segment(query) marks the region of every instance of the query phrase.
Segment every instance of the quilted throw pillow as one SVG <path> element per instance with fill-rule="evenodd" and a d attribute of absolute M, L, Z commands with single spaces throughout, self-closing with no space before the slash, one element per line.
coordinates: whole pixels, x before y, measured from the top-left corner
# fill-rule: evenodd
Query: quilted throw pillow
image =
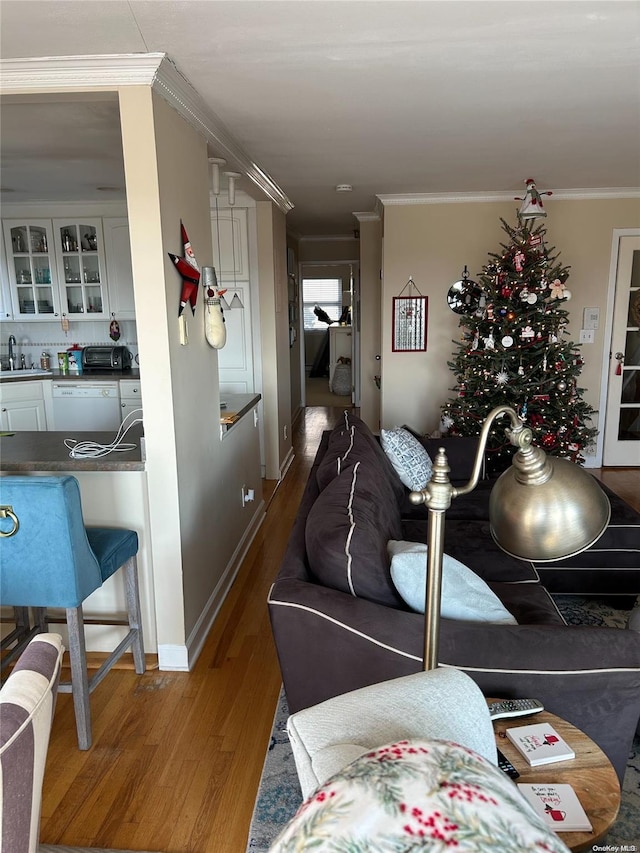
<path fill-rule="evenodd" d="M 421 850 L 430 851 L 456 850 L 460 853 L 542 853 L 568 853 L 568 849 L 552 830 L 548 829 L 504 773 L 472 750 L 449 741 L 435 740 L 405 740 L 379 748 L 360 757 L 331 778 L 308 798 L 270 848 L 270 853 L 311 850 L 323 853 L 342 851 L 393 851 L 399 853 Z"/>
<path fill-rule="evenodd" d="M 390 430 L 381 429 L 380 434 L 382 447 L 390 460 L 400 479 L 405 486 L 413 491 L 418 491 L 424 488 L 432 476 L 432 460 L 423 445 L 406 429 L 400 427 Z"/>

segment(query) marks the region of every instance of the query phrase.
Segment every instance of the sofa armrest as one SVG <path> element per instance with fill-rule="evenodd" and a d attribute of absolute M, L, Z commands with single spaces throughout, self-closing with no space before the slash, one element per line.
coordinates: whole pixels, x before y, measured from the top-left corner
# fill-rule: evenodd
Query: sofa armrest
<path fill-rule="evenodd" d="M 622 778 L 640 712 L 640 633 L 623 629 L 549 625 L 500 625 L 443 620 L 441 624 L 439 665 L 456 667 L 468 673 L 488 697 L 538 697 L 548 710 L 574 723 L 601 746 Z M 424 617 L 419 614 L 389 608 L 330 589 L 294 579 L 277 580 L 269 594 L 269 611 L 287 697 L 292 712 L 354 689 L 416 672 L 422 668 Z"/>

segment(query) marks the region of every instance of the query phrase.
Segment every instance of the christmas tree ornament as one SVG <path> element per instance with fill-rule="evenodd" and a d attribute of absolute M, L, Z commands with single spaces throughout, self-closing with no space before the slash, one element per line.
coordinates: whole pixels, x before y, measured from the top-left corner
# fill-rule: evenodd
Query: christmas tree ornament
<path fill-rule="evenodd" d="M 498 385 L 503 386 L 507 384 L 509 380 L 509 376 L 505 368 L 504 361 L 501 368 L 501 369 L 496 375 L 496 381 Z"/>
<path fill-rule="evenodd" d="M 489 336 L 484 339 L 484 343 L 485 349 L 490 350 L 495 349 L 495 340 L 493 335 L 493 331 L 490 331 Z"/>
<path fill-rule="evenodd" d="M 536 303 L 538 299 L 537 294 L 532 292 L 530 292 L 527 297 L 527 300 L 528 304 L 532 305 Z"/>
<path fill-rule="evenodd" d="M 559 391 L 564 392 L 567 388 L 567 383 L 563 380 L 561 380 L 557 382 L 556 387 Z"/>
<path fill-rule="evenodd" d="M 501 340 L 501 343 L 504 348 L 508 348 L 512 346 L 514 342 L 514 341 L 513 337 L 509 335 L 505 335 Z"/>
<path fill-rule="evenodd" d="M 561 298 L 565 301 L 569 301 L 572 297 L 572 294 L 570 290 L 565 287 Z"/>
<path fill-rule="evenodd" d="M 524 198 L 519 197 L 515 197 L 515 200 L 521 200 L 522 204 L 518 213 L 518 217 L 523 221 L 546 217 L 546 213 L 543 208 L 542 195 L 552 195 L 552 191 L 545 191 L 540 193 L 537 189 L 533 178 L 527 178 L 525 181 L 526 190 Z"/>
<path fill-rule="evenodd" d="M 459 314 L 473 314 L 480 306 L 483 301 L 483 292 L 477 283 L 470 279 L 467 266 L 465 264 L 461 280 L 454 282 L 449 289 L 447 296 L 447 301 L 451 310 Z"/>
<path fill-rule="evenodd" d="M 512 322 L 516 317 L 516 313 L 514 310 L 510 309 L 506 312 L 506 317 L 508 321 Z"/>
<path fill-rule="evenodd" d="M 527 325 L 521 330 L 520 337 L 524 340 L 531 340 L 535 337 L 535 333 L 531 326 Z"/>
<path fill-rule="evenodd" d="M 518 248 L 514 256 L 514 265 L 517 273 L 521 273 L 524 268 L 526 257 L 524 253 Z"/>
<path fill-rule="evenodd" d="M 543 371 L 547 371 L 547 367 L 548 363 L 547 359 L 548 357 L 548 350 L 545 350 L 543 357 L 542 366 Z"/>
<path fill-rule="evenodd" d="M 563 292 L 565 288 L 564 284 L 557 278 L 549 285 L 550 291 L 549 295 L 551 299 L 559 299 L 563 298 Z"/>
<path fill-rule="evenodd" d="M 522 362 L 522 357 L 520 357 L 519 368 L 518 366 L 518 371 L 517 371 L 519 376 L 524 376 L 525 371 Z"/>

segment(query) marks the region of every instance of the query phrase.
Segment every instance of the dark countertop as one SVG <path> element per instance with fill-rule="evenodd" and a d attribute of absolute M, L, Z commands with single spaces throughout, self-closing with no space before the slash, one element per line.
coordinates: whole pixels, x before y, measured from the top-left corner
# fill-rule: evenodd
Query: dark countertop
<path fill-rule="evenodd" d="M 45 380 L 66 381 L 76 382 L 81 381 L 116 381 L 123 379 L 140 380 L 140 370 L 137 368 L 121 372 L 109 371 L 89 372 L 81 374 L 71 373 L 63 374 L 58 370 L 53 370 L 46 374 L 40 373 L 34 373 L 30 370 L 4 371 L 0 372 L 0 383 L 13 383 L 23 381 Z"/>
<path fill-rule="evenodd" d="M 101 458 L 75 459 L 69 458 L 69 450 L 64 443 L 64 439 L 69 438 L 85 442 L 88 438 L 102 444 L 110 444 L 114 438 L 114 431 L 97 432 L 41 431 L 21 431 L 0 436 L 0 472 L 52 471 L 144 471 L 145 467 L 141 454 L 140 439 L 143 434 L 142 425 L 136 425 L 127 432 L 123 442 L 135 444 L 135 450 L 116 452 Z"/>
<path fill-rule="evenodd" d="M 221 406 L 220 415 L 220 423 L 228 429 L 257 404 L 261 398 L 261 394 L 257 393 L 236 394 L 224 393 L 221 392 L 220 397 L 221 404 L 224 402 L 227 404 L 225 408 Z"/>

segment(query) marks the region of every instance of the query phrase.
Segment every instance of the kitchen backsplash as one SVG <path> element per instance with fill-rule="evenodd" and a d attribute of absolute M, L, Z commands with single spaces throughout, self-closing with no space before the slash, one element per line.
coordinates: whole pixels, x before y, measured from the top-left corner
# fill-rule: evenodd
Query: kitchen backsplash
<path fill-rule="evenodd" d="M 0 358 L 4 368 L 8 360 L 8 337 L 13 334 L 16 340 L 16 352 L 18 359 L 24 354 L 27 367 L 39 366 L 41 353 L 45 350 L 51 357 L 51 362 L 54 367 L 57 362 L 57 353 L 77 344 L 82 347 L 89 345 L 119 345 L 127 347 L 132 356 L 132 367 L 139 367 L 137 336 L 135 320 L 119 321 L 121 336 L 117 342 L 109 338 L 109 323 L 103 320 L 94 322 L 88 321 L 76 322 L 70 321 L 68 333 L 62 330 L 59 322 L 20 322 L 5 320 L 0 325 Z"/>

